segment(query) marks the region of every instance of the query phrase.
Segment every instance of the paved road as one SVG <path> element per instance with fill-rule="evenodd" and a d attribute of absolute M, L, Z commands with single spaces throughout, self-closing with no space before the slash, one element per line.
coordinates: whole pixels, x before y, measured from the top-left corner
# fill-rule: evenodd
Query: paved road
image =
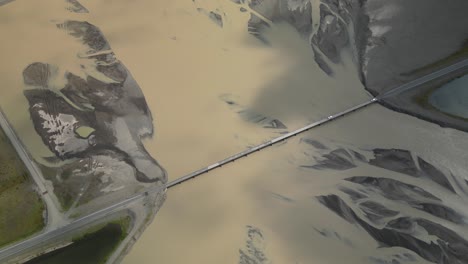
<path fill-rule="evenodd" d="M 323 119 L 296 130 L 283 135 L 274 139 L 253 147 L 229 157 L 211 165 L 191 173 L 168 183 L 166 186 L 170 188 L 189 180 L 227 164 L 235 161 L 248 155 L 261 150 L 265 148 L 269 147 L 277 143 L 288 139 L 311 129 L 322 125 L 326 123 L 334 120 L 344 116 L 355 111 L 357 111 L 373 103 L 377 102 L 377 99 L 372 99 L 370 100 L 346 110 L 327 117 Z"/>
<path fill-rule="evenodd" d="M 427 75 L 407 83 L 391 90 L 381 95 L 377 96 L 378 99 L 382 99 L 387 98 L 406 91 L 421 85 L 428 82 L 436 79 L 453 72 L 459 70 L 468 66 L 468 59 L 464 60 L 447 67 Z"/>
<path fill-rule="evenodd" d="M 189 174 L 166 184 L 164 191 L 170 188 L 189 180 L 234 161 L 297 135 L 304 132 L 362 109 L 385 98 L 389 97 L 416 87 L 450 73 L 468 66 L 468 59 L 428 75 L 396 88 L 382 95 L 343 111 L 327 117 L 297 130 L 288 133 L 239 153 L 206 167 Z M 69 232 L 75 231 L 88 225 L 100 219 L 120 210 L 145 197 L 147 193 L 141 193 L 103 209 L 76 220 L 65 226 L 39 235 L 19 243 L 0 250 L 0 262 L 16 256 L 27 250 L 31 250 L 37 246 L 44 245 L 48 242 L 52 241 Z M 12 142 L 15 142 L 15 147 L 27 164 L 31 166 L 30 170 L 37 173 L 36 176 L 42 176 L 39 171 L 32 161 L 30 161 L 27 153 L 19 142 L 20 142 L 6 120 L 2 112 L 0 110 L 0 124 L 9 135 Z M 151 188 L 146 192 L 159 192 L 162 188 L 157 187 Z M 41 179 L 43 177 L 38 177 L 40 188 L 44 188 Z"/>
<path fill-rule="evenodd" d="M 52 194 L 47 189 L 45 185 L 43 176 L 41 171 L 30 157 L 28 153 L 19 139 L 11 126 L 2 110 L 0 108 L 0 126 L 3 130 L 9 139 L 25 166 L 31 176 L 35 182 L 40 193 L 46 205 L 47 211 L 47 224 L 46 231 L 57 226 L 64 224 L 66 221 L 57 206 L 52 197 Z"/>
<path fill-rule="evenodd" d="M 89 225 L 105 217 L 122 210 L 143 199 L 150 193 L 162 192 L 164 187 L 153 187 L 144 192 L 131 197 L 106 208 L 102 209 L 78 219 L 64 226 L 36 236 L 24 241 L 0 250 L 0 263 L 16 257 L 27 251 L 31 251 L 38 247 L 43 246 L 58 239 L 62 236 L 72 232 L 84 229 Z"/>

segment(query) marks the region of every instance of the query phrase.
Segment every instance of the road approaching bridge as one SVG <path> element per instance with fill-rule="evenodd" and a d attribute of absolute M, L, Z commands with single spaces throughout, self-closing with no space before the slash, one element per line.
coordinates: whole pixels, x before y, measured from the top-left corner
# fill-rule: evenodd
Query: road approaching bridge
<path fill-rule="evenodd" d="M 61 227 L 52 230 L 48 232 L 43 233 L 31 238 L 0 250 L 0 263 L 7 261 L 19 256 L 26 251 L 31 251 L 47 244 L 55 242 L 69 233 L 87 229 L 91 225 L 104 218 L 130 207 L 137 202 L 141 201 L 150 194 L 157 193 L 161 193 L 164 191 L 163 187 L 159 186 L 157 187 L 153 187 L 145 192 L 138 194 L 116 203 L 110 206 L 87 215 Z"/>
<path fill-rule="evenodd" d="M 306 126 L 283 135 L 238 153 L 227 158 L 217 162 L 199 170 L 193 172 L 187 175 L 170 182 L 165 187 L 170 188 L 189 180 L 227 164 L 247 156 L 255 152 L 262 150 L 275 144 L 288 139 L 311 129 L 332 121 L 351 113 L 359 110 L 365 107 L 378 101 L 376 98 L 370 100 L 346 110 L 327 117 Z"/>
<path fill-rule="evenodd" d="M 412 81 L 402 85 L 378 96 L 376 98 L 380 100 L 381 99 L 387 98 L 397 94 L 400 94 L 406 91 L 436 79 L 444 76 L 461 69 L 468 67 L 468 59 L 466 59 L 456 63 L 432 73 L 421 77 Z"/>
<path fill-rule="evenodd" d="M 288 133 L 269 141 L 253 147 L 213 164 L 170 182 L 161 188 L 160 186 L 150 187 L 144 192 L 136 194 L 120 202 L 76 220 L 67 225 L 60 227 L 49 232 L 43 233 L 31 238 L 0 250 L 0 263 L 20 254 L 37 246 L 45 245 L 49 242 L 53 241 L 70 232 L 82 229 L 100 219 L 118 211 L 126 208 L 132 204 L 141 200 L 149 194 L 163 191 L 190 180 L 215 169 L 253 153 L 261 150 L 309 130 L 360 110 L 370 105 L 378 102 L 386 98 L 419 86 L 435 79 L 464 68 L 468 66 L 468 58 L 460 62 L 393 89 L 388 92 L 346 110 L 329 116 L 304 127 Z M 22 146 L 19 145 L 20 154 L 23 160 L 29 157 Z M 8 129 L 10 124 L 4 125 L 6 120 L 0 110 L 0 124 Z M 10 139 L 20 145 L 16 135 L 10 135 L 14 132 L 9 129 Z M 27 168 L 33 171 L 38 168 Z"/>
<path fill-rule="evenodd" d="M 51 192 L 46 188 L 45 181 L 41 171 L 36 164 L 32 159 L 20 140 L 1 109 L 0 110 L 0 127 L 1 127 L 13 146 L 15 150 L 25 166 L 29 174 L 36 184 L 38 190 L 46 206 L 47 213 L 47 217 L 46 230 L 52 229 L 65 223 L 66 221 L 64 218 L 52 196 Z"/>
<path fill-rule="evenodd" d="M 279 142 L 283 141 L 316 127 L 318 127 L 328 122 L 330 122 L 364 108 L 374 103 L 381 101 L 386 98 L 390 97 L 421 85 L 468 66 L 468 59 L 464 60 L 437 71 L 397 87 L 370 100 L 338 113 L 334 114 L 301 128 L 278 137 L 269 141 L 253 147 L 210 165 L 187 175 L 172 181 L 167 184 L 166 187 L 170 188 L 199 176 L 234 161 L 247 156 L 257 151 L 259 151 Z"/>

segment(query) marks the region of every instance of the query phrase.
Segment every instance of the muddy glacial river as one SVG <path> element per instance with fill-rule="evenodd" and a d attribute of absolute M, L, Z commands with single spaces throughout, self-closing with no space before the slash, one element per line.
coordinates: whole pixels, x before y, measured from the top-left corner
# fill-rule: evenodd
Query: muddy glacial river
<path fill-rule="evenodd" d="M 125 259 L 124 263 L 339 263 L 345 259 L 350 263 L 389 263 L 393 260 L 399 260 L 403 263 L 431 263 L 403 246 L 403 241 L 399 248 L 383 247 L 364 230 L 365 223 L 382 228 L 400 217 L 412 219 L 427 219 L 447 226 L 466 240 L 468 235 L 464 220 L 456 224 L 410 206 L 413 199 L 423 202 L 428 198 L 421 198 L 413 185 L 442 199 L 440 203 L 458 212 L 466 210 L 467 191 L 466 186 L 456 190 L 457 194 L 449 192 L 429 179 L 411 177 L 404 173 L 412 161 L 422 159 L 439 169 L 442 173 L 455 176 L 448 180 L 454 184 L 467 175 L 466 152 L 466 134 L 439 128 L 435 125 L 376 106 L 367 109 L 345 118 L 308 132 L 281 145 L 274 146 L 169 190 L 167 200 L 155 219 Z M 361 225 L 344 220 L 320 202 L 318 196 L 339 195 L 362 221 Z M 377 187 L 366 184 L 360 185 L 345 179 L 361 176 L 392 179 L 397 182 L 382 183 Z M 390 156 L 380 165 L 368 161 L 379 156 L 375 149 L 388 150 L 390 154 L 395 149 L 405 150 L 406 158 Z M 425 242 L 437 241 L 437 237 L 417 228 L 409 233 Z M 381 205 L 387 209 L 363 209 L 367 201 Z M 343 191 L 361 198 L 354 200 L 352 195 L 346 195 Z M 423 162 L 419 161 L 414 166 L 422 167 Z"/>
<path fill-rule="evenodd" d="M 404 232 L 422 243 L 436 243 L 440 233 L 417 218 L 437 223 L 459 235 L 441 240 L 467 244 L 466 213 L 468 187 L 465 182 L 468 169 L 466 150 L 468 146 L 466 133 L 444 128 L 376 105 L 306 133 L 169 190 L 167 199 L 155 219 L 122 263 L 259 263 L 344 263 L 360 263 L 430 263 L 432 251 L 424 251 L 425 247 L 407 248 L 378 232 L 388 227 L 395 237 Z M 0 55 L 9 63 L 0 63 L 2 82 L 0 104 L 25 144 L 36 159 L 41 160 L 51 155 L 35 132 L 29 117 L 21 73 L 26 66 L 34 61 L 45 61 L 62 66 L 63 71 L 82 71 L 78 67 L 84 63 L 68 50 L 81 48 L 52 25 L 56 19 L 85 19 L 100 28 L 116 55 L 130 71 L 142 90 L 152 113 L 155 129 L 154 137 L 144 141 L 144 146 L 167 171 L 172 180 L 260 143 L 366 101 L 370 98 L 361 83 L 351 54 L 344 49 L 341 63 L 333 65 L 334 77 L 328 76 L 316 65 L 310 45 L 288 24 L 276 23 L 262 33 L 269 45 L 248 33 L 249 8 L 226 0 L 142 0 L 131 2 L 122 0 L 80 1 L 91 13 L 78 15 L 68 12 L 58 0 L 36 1 L 19 0 L 0 7 L 0 31 L 4 36 Z M 421 204 L 449 208 L 445 212 L 462 212 L 449 218 Z M 397 219 L 404 219 L 413 228 L 409 231 L 392 227 Z M 66 83 L 58 72 L 50 85 L 59 89 Z M 222 19 L 222 27 L 208 15 L 215 11 Z M 89 64 L 89 75 L 97 74 Z M 317 20 L 318 12 L 315 8 L 313 21 Z M 28 17 L 17 22 L 17 16 Z M 393 180 L 384 182 L 379 177 Z"/>
<path fill-rule="evenodd" d="M 248 13 L 239 12 L 240 6 L 230 1 L 138 1 L 130 6 L 124 1 L 82 1 L 92 15 L 91 21 L 100 27 L 107 37 L 114 51 L 130 70 L 141 87 L 153 114 L 156 133 L 154 138 L 145 142 L 145 146 L 168 171 L 170 180 L 215 162 L 253 145 L 277 136 L 279 132 L 296 129 L 321 118 L 331 112 L 337 112 L 355 104 L 365 101 L 368 97 L 360 82 L 350 55 L 346 55 L 345 63 L 336 66 L 336 78 L 330 78 L 320 70 L 314 61 L 311 47 L 293 28 L 285 24 L 276 25 L 265 33 L 271 44 L 267 46 L 247 32 Z M 284 130 L 264 129 L 262 125 L 246 122 L 236 113 L 245 109 L 281 121 L 288 128 Z M 212 21 L 200 8 L 216 11 L 223 16 L 223 28 Z M 222 100 L 223 95 L 233 99 L 238 107 L 233 109 Z"/>

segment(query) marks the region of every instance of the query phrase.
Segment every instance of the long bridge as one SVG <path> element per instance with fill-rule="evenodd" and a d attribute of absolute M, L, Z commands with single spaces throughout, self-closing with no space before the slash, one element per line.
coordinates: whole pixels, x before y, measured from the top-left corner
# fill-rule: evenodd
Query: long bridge
<path fill-rule="evenodd" d="M 150 193 L 157 193 L 183 183 L 242 158 L 307 131 L 355 112 L 391 96 L 404 92 L 438 78 L 456 71 L 468 67 L 468 58 L 450 66 L 427 75 L 400 86 L 360 104 L 338 113 L 334 114 L 303 127 L 253 147 L 222 160 L 170 182 L 163 187 L 159 186 L 148 188 L 145 192 L 136 194 L 122 201 L 78 219 L 66 225 L 50 231 L 42 233 L 38 235 L 13 245 L 0 249 L 0 262 L 10 259 L 26 251 L 55 240 L 68 233 L 82 228 L 97 221 L 97 220 L 110 215 L 131 205 L 142 200 Z M 15 142 L 23 148 L 16 136 L 11 136 L 12 133 L 8 133 L 10 140 Z M 0 122 L 0 125 L 8 127 L 6 122 Z M 0 115 L 0 121 L 7 119 Z"/>
<path fill-rule="evenodd" d="M 185 176 L 181 177 L 166 184 L 166 188 L 170 188 L 187 181 L 197 177 L 203 174 L 218 168 L 222 167 L 222 166 L 247 156 L 253 153 L 264 149 L 278 143 L 286 140 L 297 135 L 305 132 L 313 128 L 318 127 L 324 124 L 332 121 L 356 111 L 360 110 L 378 101 L 377 97 L 370 100 L 341 112 L 329 116 L 318 121 L 312 123 L 306 126 L 293 131 L 268 141 L 255 146 L 231 156 L 208 166 L 199 170 L 193 172 Z"/>
<path fill-rule="evenodd" d="M 166 188 L 170 188 L 195 178 L 201 175 L 247 156 L 253 153 L 264 149 L 278 143 L 305 132 L 313 128 L 318 127 L 329 122 L 333 121 L 357 111 L 361 110 L 370 105 L 378 102 L 384 99 L 404 92 L 441 77 L 468 66 L 468 59 L 464 60 L 432 73 L 412 81 L 390 90 L 389 91 L 360 104 L 322 119 L 313 123 L 273 139 L 238 153 L 215 163 L 172 181 L 166 184 Z"/>

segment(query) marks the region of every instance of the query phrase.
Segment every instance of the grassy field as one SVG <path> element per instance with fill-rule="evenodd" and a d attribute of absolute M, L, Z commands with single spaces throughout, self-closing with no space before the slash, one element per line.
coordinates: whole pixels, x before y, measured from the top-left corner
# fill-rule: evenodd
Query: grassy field
<path fill-rule="evenodd" d="M 125 218 L 120 220 L 93 228 L 83 235 L 74 239 L 72 244 L 68 246 L 35 258 L 25 263 L 26 264 L 61 264 L 65 263 L 70 264 L 104 264 L 112 253 L 126 236 L 127 235 L 130 222 L 130 218 Z"/>
<path fill-rule="evenodd" d="M 34 184 L 28 175 L 22 163 L 11 145 L 1 129 L 0 130 L 0 246 L 2 246 L 29 236 L 41 230 L 44 226 L 43 211 L 44 213 L 44 206 L 38 194 L 33 189 Z"/>
<path fill-rule="evenodd" d="M 58 169 L 45 166 L 39 165 L 45 179 L 51 181 L 54 186 L 54 193 L 60 203 L 62 211 L 68 211 L 76 198 L 79 192 L 79 187 L 71 185 L 66 182 L 59 182 L 56 176 L 59 171 Z M 67 179 L 67 175 L 71 176 L 72 172 L 71 170 L 67 170 L 62 176 L 62 178 Z"/>

